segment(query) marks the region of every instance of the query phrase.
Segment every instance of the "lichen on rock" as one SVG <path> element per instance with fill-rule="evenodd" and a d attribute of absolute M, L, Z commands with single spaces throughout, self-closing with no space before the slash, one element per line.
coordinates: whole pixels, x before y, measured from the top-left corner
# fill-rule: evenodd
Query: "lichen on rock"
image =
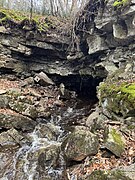
<path fill-rule="evenodd" d="M 123 152 L 124 152 L 125 148 L 125 142 L 124 138 L 120 132 L 113 128 L 110 128 L 108 134 L 108 136 L 106 140 L 105 147 L 109 150 L 114 154 L 119 157 L 120 157 Z"/>
<path fill-rule="evenodd" d="M 66 158 L 68 161 L 72 160 L 79 161 L 83 160 L 85 157 L 91 155 L 89 156 L 96 154 L 98 152 L 98 148 L 99 144 L 97 136 L 89 131 L 84 129 L 84 130 L 78 127 L 70 134 L 69 135 L 65 140 L 62 145 L 62 148 L 66 157 Z"/>

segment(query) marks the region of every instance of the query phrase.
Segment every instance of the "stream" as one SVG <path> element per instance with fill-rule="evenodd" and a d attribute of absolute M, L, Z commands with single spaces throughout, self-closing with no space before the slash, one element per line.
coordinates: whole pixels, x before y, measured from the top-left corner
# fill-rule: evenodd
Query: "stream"
<path fill-rule="evenodd" d="M 51 116 L 49 119 L 37 118 L 38 123 L 33 132 L 22 134 L 25 138 L 21 143 L 20 147 L 12 151 L 13 156 L 12 161 L 9 157 L 5 157 L 5 161 L 11 161 L 7 165 L 6 169 L 1 171 L 3 171 L 1 180 L 55 180 L 60 179 L 67 180 L 66 167 L 67 165 L 64 158 L 63 153 L 61 150 L 61 145 L 64 140 L 67 136 L 74 128 L 75 126 L 80 125 L 85 125 L 85 120 L 88 116 L 94 107 L 96 100 L 87 100 L 76 98 L 74 99 L 64 101 L 64 105 L 60 107 L 54 106 L 51 110 Z"/>

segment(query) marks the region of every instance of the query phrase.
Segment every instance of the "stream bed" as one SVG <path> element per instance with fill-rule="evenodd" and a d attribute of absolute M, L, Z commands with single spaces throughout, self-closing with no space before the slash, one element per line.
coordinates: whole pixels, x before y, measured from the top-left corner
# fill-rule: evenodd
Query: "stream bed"
<path fill-rule="evenodd" d="M 39 102 L 39 100 L 47 104 L 48 102 L 48 107 L 44 108 L 40 116 L 36 118 L 36 123 L 34 127 L 30 128 L 32 124 L 26 123 L 25 129 L 21 129 L 16 126 L 15 123 L 11 122 L 12 126 L 10 129 L 8 124 L 1 128 L 1 148 L 0 161 L 1 159 L 0 168 L 0 179 L 3 180 L 54 180 L 61 179 L 65 180 L 68 179 L 66 171 L 67 166 L 65 157 L 61 148 L 62 143 L 66 138 L 73 130 L 77 126 L 81 126 L 85 125 L 86 117 L 92 112 L 92 108 L 95 108 L 94 105 L 98 100 L 80 99 L 79 97 L 59 100 L 54 94 L 57 90 L 53 87 L 45 88 L 36 87 L 36 91 L 38 89 L 39 94 L 33 93 L 36 98 L 35 104 L 38 104 L 41 111 L 41 105 Z M 4 79 L 5 87 L 10 84 L 14 87 L 9 87 L 10 90 L 7 92 L 14 90 L 14 94 L 20 93 L 17 97 L 17 102 L 19 101 L 18 99 L 23 96 L 26 92 L 27 86 L 21 90 L 19 92 L 19 87 L 15 87 L 18 83 Z M 9 114 L 16 116 L 17 110 L 12 110 L 8 108 L 6 109 L 2 107 L 1 112 L 6 116 Z M 38 96 L 41 92 L 41 90 L 48 94 L 47 90 L 49 90 L 49 99 L 46 95 L 39 98 Z M 49 115 L 45 117 L 42 113 L 44 113 L 44 111 L 48 112 L 49 110 Z M 26 97 L 31 95 L 29 94 L 33 92 L 31 87 L 31 92 L 24 96 Z M 15 104 L 14 95 L 12 94 L 11 98 L 13 98 Z M 9 96 L 4 93 L 4 98 Z M 25 122 L 18 122 L 23 124 Z M 23 104 L 25 101 L 23 98 Z M 8 118 L 10 119 L 10 115 Z"/>

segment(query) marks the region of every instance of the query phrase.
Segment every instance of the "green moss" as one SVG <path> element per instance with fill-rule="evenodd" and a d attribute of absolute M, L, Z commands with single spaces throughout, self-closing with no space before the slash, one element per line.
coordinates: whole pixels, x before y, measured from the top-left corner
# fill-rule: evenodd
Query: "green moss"
<path fill-rule="evenodd" d="M 111 85 L 108 83 L 102 83 L 99 87 L 98 89 L 99 93 L 99 100 L 100 98 L 102 102 L 102 99 L 106 97 L 110 97 L 113 98 L 114 103 L 115 102 L 117 102 L 124 101 L 122 102 L 130 105 L 135 108 L 135 83 L 122 82 L 122 83 L 117 82 L 115 83 L 111 83 Z"/>
<path fill-rule="evenodd" d="M 126 127 L 128 128 L 126 129 L 133 130 L 135 129 L 135 125 L 130 125 Z"/>
<path fill-rule="evenodd" d="M 28 20 L 29 22 L 29 15 L 30 17 L 29 13 L 26 13 L 18 11 L 11 10 L 5 9 L 0 9 L 0 23 L 12 21 L 19 24 L 20 23 L 25 20 Z M 44 17 L 40 15 L 34 14 L 33 12 L 33 16 L 32 21 L 35 22 L 36 26 L 39 31 L 45 31 L 49 28 L 53 28 L 55 27 L 55 23 L 50 19 L 52 18 L 48 16 L 44 16 Z"/>
<path fill-rule="evenodd" d="M 116 0 L 113 4 L 114 8 L 115 7 L 127 6 L 128 5 L 130 1 L 128 0 Z"/>
<path fill-rule="evenodd" d="M 9 19 L 8 20 L 20 21 L 24 20 L 27 16 L 26 15 L 22 13 L 17 11 L 4 9 L 0 9 L 0 13 L 4 14 L 2 15 L 4 16 L 6 16 L 1 19 L 5 20 Z"/>
<path fill-rule="evenodd" d="M 120 157 L 124 151 L 125 147 L 125 141 L 121 134 L 115 129 L 113 128 L 109 128 L 108 138 L 107 139 L 105 144 L 106 148 L 112 152 L 117 156 Z"/>
<path fill-rule="evenodd" d="M 125 93 L 129 95 L 129 98 L 134 99 L 135 97 L 135 84 L 129 84 L 125 85 L 120 88 L 121 92 Z"/>
<path fill-rule="evenodd" d="M 125 145 L 122 139 L 120 134 L 115 130 L 117 129 L 112 128 L 110 133 L 115 143 L 119 144 L 121 147 L 122 149 Z"/>

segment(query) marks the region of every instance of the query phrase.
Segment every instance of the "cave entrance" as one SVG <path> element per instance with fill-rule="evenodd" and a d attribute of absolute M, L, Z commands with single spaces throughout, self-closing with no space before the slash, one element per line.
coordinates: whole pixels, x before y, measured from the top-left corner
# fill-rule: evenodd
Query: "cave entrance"
<path fill-rule="evenodd" d="M 97 97 L 97 91 L 96 89 L 99 84 L 99 83 L 103 81 L 103 78 L 93 78 L 92 76 L 88 75 L 72 75 L 64 76 L 56 75 L 52 75 L 51 79 L 52 78 L 55 81 L 58 86 L 59 86 L 61 82 L 62 83 L 65 85 L 66 89 L 77 92 L 78 98 L 86 100 L 98 100 Z"/>

